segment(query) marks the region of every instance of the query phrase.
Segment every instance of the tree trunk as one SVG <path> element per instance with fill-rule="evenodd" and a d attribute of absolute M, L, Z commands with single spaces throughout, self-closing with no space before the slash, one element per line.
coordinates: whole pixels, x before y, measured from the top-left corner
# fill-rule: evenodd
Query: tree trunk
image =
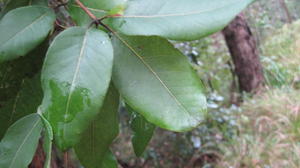
<path fill-rule="evenodd" d="M 245 91 L 246 92 L 255 92 L 262 86 L 264 79 L 262 68 L 255 39 L 251 32 L 251 31 L 245 19 L 243 14 L 239 14 L 223 31 L 223 34 L 234 64 L 234 71 L 238 78 L 239 88 L 241 92 Z"/>
<path fill-rule="evenodd" d="M 280 4 L 282 7 L 284 11 L 288 21 L 288 23 L 292 23 L 292 17 L 287 6 L 285 2 L 285 0 L 279 0 Z"/>

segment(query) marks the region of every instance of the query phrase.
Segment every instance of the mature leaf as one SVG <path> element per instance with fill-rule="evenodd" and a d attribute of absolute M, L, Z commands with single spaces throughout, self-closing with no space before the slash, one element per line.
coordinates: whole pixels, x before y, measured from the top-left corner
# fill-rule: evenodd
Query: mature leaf
<path fill-rule="evenodd" d="M 70 5 L 69 6 L 69 10 L 68 10 L 72 19 L 74 20 L 77 25 L 82 26 L 91 24 L 92 20 L 89 17 L 79 6 L 72 4 Z M 100 9 L 90 8 L 88 9 L 98 18 L 100 18 L 106 15 L 106 11 Z"/>
<path fill-rule="evenodd" d="M 44 97 L 41 110 L 45 113 L 48 120 L 53 128 L 56 143 L 60 149 L 65 150 L 73 146 L 79 141 L 81 133 L 87 128 L 89 123 L 97 114 L 101 106 L 110 82 L 113 59 L 113 51 L 110 39 L 105 32 L 95 29 L 87 29 L 79 27 L 74 27 L 66 30 L 56 37 L 49 48 L 44 64 L 42 74 L 42 85 L 44 93 Z"/>
<path fill-rule="evenodd" d="M 176 49 L 166 40 L 159 37 L 151 37 L 137 36 L 127 37 L 117 35 L 113 40 L 114 51 L 115 55 L 114 63 L 113 76 L 114 83 L 127 104 L 135 111 L 143 115 L 148 121 L 168 130 L 177 131 L 184 131 L 189 130 L 197 126 L 204 118 L 206 114 L 206 99 L 202 92 L 203 86 L 195 73 L 190 66 L 186 57 Z"/>
<path fill-rule="evenodd" d="M 88 128 L 83 134 L 81 139 L 79 143 L 75 147 L 75 151 L 78 157 L 82 164 L 86 168 L 103 168 L 102 162 L 106 162 L 106 158 L 105 156 L 109 150 L 109 146 L 118 134 L 119 132 L 118 112 L 119 102 L 119 95 L 115 88 L 111 85 L 109 90 L 104 101 L 104 103 L 100 111 Z"/>
<path fill-rule="evenodd" d="M 0 139 L 1 139 L 8 127 L 13 123 L 22 117 L 31 113 L 35 113 L 38 106 L 39 106 L 42 99 L 42 90 L 40 84 L 40 77 L 39 73 L 41 69 L 43 60 L 48 46 L 48 42 L 43 42 L 41 45 L 32 51 L 25 57 L 21 57 L 15 60 L 2 63 L 0 63 Z M 13 113 L 16 115 L 11 115 Z"/>
<path fill-rule="evenodd" d="M 8 12 L 13 9 L 25 6 L 32 5 L 38 5 L 47 6 L 48 4 L 48 0 L 8 0 L 4 1 L 4 4 L 1 12 L 0 13 L 0 19 Z"/>
<path fill-rule="evenodd" d="M 2 63 L 0 63 L 0 102 L 11 98 L 15 96 L 19 90 L 20 87 L 25 77 L 26 78 L 33 78 L 41 70 L 44 57 L 45 57 L 48 46 L 48 41 L 44 41 L 44 42 L 24 57 L 21 57 L 15 60 L 9 61 Z"/>
<path fill-rule="evenodd" d="M 44 168 L 52 168 L 50 167 L 51 161 L 52 144 L 53 136 L 53 130 L 50 124 L 46 118 L 41 114 L 40 115 L 41 119 L 42 119 L 45 130 L 44 140 L 43 147 L 46 154 L 46 158 L 44 164 Z"/>
<path fill-rule="evenodd" d="M 10 127 L 7 131 L 4 137 L 1 141 L 0 146 L 0 168 L 27 168 L 31 161 L 35 153 L 43 126 L 40 116 L 37 114 L 31 114 L 19 120 Z"/>
<path fill-rule="evenodd" d="M 126 0 L 84 0 L 86 1 L 82 1 L 82 2 L 85 6 L 89 8 L 89 9 L 95 16 L 99 18 L 104 16 L 106 15 L 112 10 L 124 5 L 124 4 Z M 75 0 L 72 0 L 74 1 L 70 3 L 69 8 L 69 12 L 72 18 L 77 24 L 78 25 L 87 25 L 91 23 L 91 19 L 89 17 L 75 2 Z"/>
<path fill-rule="evenodd" d="M 13 10 L 6 14 L 0 22 L 0 62 L 14 59 L 20 56 L 23 56 L 33 49 L 44 40 L 47 36 L 50 30 L 52 29 L 54 20 L 55 20 L 55 16 L 52 10 L 48 8 L 37 6 L 31 6 L 27 7 L 24 7 Z"/>
<path fill-rule="evenodd" d="M 13 9 L 24 6 L 29 5 L 29 0 L 6 0 L 4 3 L 4 5 L 2 11 L 0 13 L 0 19 L 8 12 Z"/>
<path fill-rule="evenodd" d="M 148 144 L 152 137 L 153 133 L 155 129 L 155 125 L 152 124 L 147 121 L 143 116 L 138 113 L 134 112 L 132 108 L 127 105 L 126 104 L 127 111 L 130 113 L 131 117 L 130 122 L 130 126 L 133 132 L 133 136 L 132 136 L 131 140 L 134 150 L 134 151 L 137 156 L 141 156 L 145 150 Z"/>
<path fill-rule="evenodd" d="M 116 159 L 112 152 L 109 150 L 108 150 L 105 155 L 104 154 L 103 160 L 101 164 L 101 168 L 118 168 L 118 164 Z"/>
<path fill-rule="evenodd" d="M 40 75 L 36 75 L 35 77 L 31 79 L 27 78 L 23 79 L 23 81 L 20 89 L 16 96 L 1 104 L 0 113 L 0 119 L 1 123 L 0 132 L 0 138 L 3 138 L 2 137 L 9 126 L 19 119 L 29 114 L 36 112 L 38 107 L 42 100 L 42 90 L 40 84 Z"/>
<path fill-rule="evenodd" d="M 156 35 L 175 40 L 194 40 L 204 36 L 206 36 L 222 29 L 242 10 L 254 0 L 133 0 L 128 2 L 128 7 L 125 11 L 124 15 L 117 18 L 113 18 L 113 27 L 125 34 L 130 35 Z"/>

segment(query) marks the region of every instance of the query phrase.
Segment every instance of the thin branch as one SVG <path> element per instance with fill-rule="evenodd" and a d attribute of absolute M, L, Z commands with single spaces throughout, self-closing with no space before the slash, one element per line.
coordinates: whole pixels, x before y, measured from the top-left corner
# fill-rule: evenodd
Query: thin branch
<path fill-rule="evenodd" d="M 97 20 L 97 17 L 85 6 L 79 1 L 81 0 L 77 0 L 75 1 L 78 6 L 85 11 L 85 12 L 88 16 L 94 20 Z"/>
<path fill-rule="evenodd" d="M 88 16 L 93 20 L 92 23 L 93 24 L 97 25 L 96 26 L 100 25 L 102 26 L 109 31 L 119 38 L 121 37 L 111 28 L 107 25 L 103 23 L 102 24 L 102 20 L 104 20 L 104 19 L 116 16 L 119 16 L 119 14 L 111 15 L 107 15 L 99 19 L 85 6 L 79 1 L 81 0 L 75 0 L 76 4 L 82 9 L 83 9 Z"/>
<path fill-rule="evenodd" d="M 99 24 L 112 33 L 117 36 L 119 35 L 111 28 L 107 25 L 103 23 L 100 21 Z"/>
<path fill-rule="evenodd" d="M 90 10 L 90 9 L 85 6 L 83 6 L 85 5 L 81 3 L 80 0 L 75 0 L 76 4 L 82 9 L 83 9 L 86 14 L 93 20 L 91 24 L 95 24 L 96 26 L 101 25 L 109 31 L 112 31 L 110 32 L 114 33 L 114 31 L 106 25 L 102 23 L 103 20 L 107 18 L 115 17 L 120 16 L 120 14 L 108 15 L 106 15 L 98 19 Z"/>
<path fill-rule="evenodd" d="M 55 23 L 56 25 L 64 29 L 67 29 L 67 27 L 60 24 L 58 20 L 56 20 Z"/>

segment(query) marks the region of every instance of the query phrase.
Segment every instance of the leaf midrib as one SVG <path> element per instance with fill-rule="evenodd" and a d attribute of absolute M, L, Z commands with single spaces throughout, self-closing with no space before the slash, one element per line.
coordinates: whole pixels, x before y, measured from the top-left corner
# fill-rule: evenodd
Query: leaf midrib
<path fill-rule="evenodd" d="M 14 114 L 15 114 L 18 101 L 19 101 L 20 95 L 21 90 L 19 90 L 14 100 L 13 106 L 9 121 L 9 124 L 12 124 Z M 21 86 L 23 86 L 24 82 L 24 78 L 21 83 Z"/>
<path fill-rule="evenodd" d="M 19 31 L 7 39 L 2 45 L 3 46 L 9 42 L 13 39 L 18 35 L 21 33 L 22 33 L 32 26 L 34 24 L 39 21 L 46 16 L 49 11 L 46 11 L 46 12 L 34 20 L 33 21 L 32 23 L 28 25 L 21 31 Z"/>
<path fill-rule="evenodd" d="M 107 13 L 108 11 L 94 8 L 87 7 L 87 9 L 88 9 L 95 12 L 103 13 Z M 71 6 L 78 8 L 80 8 L 80 6 L 72 4 L 74 5 Z"/>
<path fill-rule="evenodd" d="M 20 146 L 19 147 L 15 154 L 13 159 L 12 160 L 10 165 L 9 168 L 14 168 L 12 167 L 11 167 L 15 161 L 16 157 L 17 157 L 18 153 L 23 145 L 25 144 L 25 140 L 26 142 L 29 137 L 29 134 L 30 136 L 32 132 L 35 128 L 39 122 L 40 121 L 39 118 L 33 126 L 29 133 L 28 133 L 24 139 L 24 140 Z"/>
<path fill-rule="evenodd" d="M 74 74 L 69 91 L 69 95 L 67 101 L 66 107 L 65 116 L 69 113 L 70 104 L 72 95 L 73 95 L 73 91 L 75 87 L 76 83 L 75 85 L 76 80 L 78 77 L 80 67 L 82 58 L 83 58 L 84 52 L 86 46 L 87 36 L 89 30 L 85 30 L 87 31 L 85 32 L 82 44 L 80 51 L 79 57 L 78 57 L 75 70 Z M 63 132 L 65 132 L 66 128 L 66 124 L 64 124 Z M 66 118 L 65 121 L 66 123 Z"/>
<path fill-rule="evenodd" d="M 135 49 L 128 44 L 130 43 L 128 43 L 120 36 L 115 32 L 114 33 L 118 39 L 128 47 L 139 59 L 147 68 L 158 80 L 167 91 L 168 94 L 175 100 L 176 104 L 180 106 L 183 110 L 183 111 L 187 113 L 188 115 L 193 116 L 186 108 L 177 98 L 171 91 L 167 86 L 160 78 L 159 76 L 152 68 L 142 57 L 143 56 L 140 56 L 138 52 L 134 50 Z M 197 121 L 197 119 L 193 118 L 194 119 Z"/>

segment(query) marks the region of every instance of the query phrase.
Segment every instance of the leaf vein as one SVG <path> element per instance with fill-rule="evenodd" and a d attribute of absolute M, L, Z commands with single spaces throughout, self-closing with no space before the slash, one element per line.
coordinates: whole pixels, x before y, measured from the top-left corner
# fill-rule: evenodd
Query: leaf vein
<path fill-rule="evenodd" d="M 32 26 L 34 24 L 39 21 L 47 15 L 48 11 L 45 12 L 45 13 L 36 19 L 30 24 L 26 26 L 23 30 L 16 33 L 5 41 L 2 45 L 3 46 L 11 40 L 15 38 L 18 34 L 22 33 Z"/>
<path fill-rule="evenodd" d="M 183 110 L 184 111 L 188 114 L 192 116 L 188 110 L 186 108 L 178 99 L 171 91 L 168 87 L 161 79 L 159 76 L 152 68 L 143 58 L 133 47 L 132 48 L 128 42 L 127 42 L 115 32 L 114 33 L 118 38 L 123 43 L 135 54 L 133 55 L 136 55 L 141 61 L 158 80 L 167 91 L 168 94 L 175 100 L 176 104 L 178 104 Z"/>
<path fill-rule="evenodd" d="M 11 125 L 11 123 L 13 119 L 13 115 L 14 115 L 16 111 L 16 107 L 20 96 L 20 92 L 21 92 L 20 90 L 17 94 L 15 99 L 14 102 L 12 111 L 9 122 Z M 24 78 L 21 83 L 21 87 L 24 83 Z"/>
<path fill-rule="evenodd" d="M 237 1 L 233 3 L 227 4 L 223 6 L 216 8 L 209 9 L 200 11 L 194 11 L 183 13 L 172 13 L 168 14 L 152 15 L 127 15 L 117 16 L 113 16 L 113 18 L 152 18 L 169 17 L 186 16 L 195 15 L 207 12 L 210 12 L 227 7 L 228 6 L 232 6 L 233 4 L 241 2 L 243 0 L 238 0 L 240 1 Z"/>
<path fill-rule="evenodd" d="M 18 150 L 17 150 L 15 155 L 11 162 L 11 163 L 9 167 L 10 168 L 14 168 L 12 167 L 11 167 L 15 161 L 16 158 L 18 153 L 23 145 L 25 144 L 25 140 L 26 142 L 32 132 L 39 122 L 41 120 L 37 120 L 36 122 L 28 134 L 27 136 L 26 134 L 26 138 L 25 136 L 24 140 L 20 146 L 19 146 Z"/>
<path fill-rule="evenodd" d="M 86 45 L 87 37 L 88 29 L 85 33 L 84 37 L 80 51 L 80 53 L 77 61 L 75 70 L 73 78 L 71 84 L 69 91 L 69 95 L 67 101 L 65 114 L 66 116 L 69 112 L 70 104 L 73 91 L 76 85 L 75 84 L 76 80 L 78 77 L 81 61 L 84 54 L 85 47 Z M 65 133 L 66 125 L 65 123 L 64 125 L 64 129 L 63 129 Z M 65 120 L 66 122 L 66 119 Z"/>

